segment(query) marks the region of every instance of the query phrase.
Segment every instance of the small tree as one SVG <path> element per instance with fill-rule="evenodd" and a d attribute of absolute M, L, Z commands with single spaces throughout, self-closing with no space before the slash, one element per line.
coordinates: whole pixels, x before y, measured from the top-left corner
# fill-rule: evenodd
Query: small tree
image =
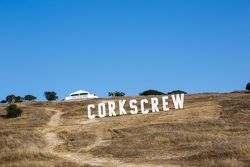
<path fill-rule="evenodd" d="M 114 92 L 110 92 L 109 91 L 108 96 L 113 97 L 121 96 L 125 96 L 125 93 L 123 92 L 116 91 Z"/>
<path fill-rule="evenodd" d="M 147 90 L 142 92 L 138 95 L 142 96 L 155 95 L 162 95 L 166 94 L 157 90 Z"/>
<path fill-rule="evenodd" d="M 4 103 L 3 104 L 8 102 L 6 100 L 2 100 L 0 103 Z"/>
<path fill-rule="evenodd" d="M 15 101 L 16 103 L 20 103 L 24 101 L 24 98 L 20 96 L 16 96 Z"/>
<path fill-rule="evenodd" d="M 187 94 L 187 92 L 180 90 L 175 90 L 167 93 L 169 94 L 167 95 L 174 94 Z"/>
<path fill-rule="evenodd" d="M 24 98 L 20 96 L 16 96 L 12 94 L 13 95 L 8 95 L 6 98 L 6 102 L 11 103 L 20 103 L 24 101 Z"/>
<path fill-rule="evenodd" d="M 38 98 L 32 95 L 27 95 L 23 98 L 27 101 L 34 101 Z"/>
<path fill-rule="evenodd" d="M 6 109 L 7 114 L 7 118 L 15 118 L 21 116 L 22 112 L 23 112 L 22 109 L 19 108 L 15 105 L 17 104 L 13 104 L 9 105 Z"/>
<path fill-rule="evenodd" d="M 114 93 L 113 92 L 109 92 L 108 95 L 109 97 L 113 97 L 114 95 Z"/>
<path fill-rule="evenodd" d="M 246 90 L 250 90 L 250 84 L 249 82 L 246 86 Z"/>
<path fill-rule="evenodd" d="M 45 98 L 49 101 L 57 100 L 58 98 L 57 93 L 53 91 L 49 92 L 50 91 L 48 91 L 44 92 L 44 94 Z"/>
<path fill-rule="evenodd" d="M 10 95 L 6 96 L 6 102 L 9 103 L 15 102 L 16 96 L 12 94 L 13 95 Z"/>

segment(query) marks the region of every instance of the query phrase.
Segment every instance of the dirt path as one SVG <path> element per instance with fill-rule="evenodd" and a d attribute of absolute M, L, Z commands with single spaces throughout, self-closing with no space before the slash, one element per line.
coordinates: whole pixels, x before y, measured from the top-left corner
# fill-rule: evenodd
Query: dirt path
<path fill-rule="evenodd" d="M 50 109 L 46 108 L 46 110 L 55 112 L 55 113 L 51 118 L 47 125 L 48 125 L 43 131 L 44 134 L 46 138 L 47 142 L 47 151 L 52 154 L 56 154 L 54 150 L 58 145 L 63 144 L 63 141 L 58 138 L 56 133 L 54 131 L 55 128 L 61 124 L 60 118 L 63 113 L 59 110 Z"/>
<path fill-rule="evenodd" d="M 141 165 L 130 163 L 124 163 L 118 160 L 111 158 L 105 158 L 95 157 L 92 155 L 88 153 L 80 153 L 82 154 L 71 152 L 60 152 L 56 151 L 56 147 L 64 143 L 64 141 L 59 138 L 56 132 L 57 128 L 62 124 L 61 119 L 61 115 L 64 113 L 58 109 L 46 108 L 46 110 L 51 111 L 56 113 L 52 116 L 45 129 L 42 131 L 47 141 L 47 147 L 45 151 L 51 154 L 64 159 L 68 161 L 74 162 L 81 165 L 85 165 L 87 164 L 97 166 L 109 166 L 130 167 L 136 167 L 155 166 L 153 165 L 144 165 L 146 164 Z M 83 150 L 87 151 L 103 143 L 102 138 L 98 137 L 94 144 L 88 146 Z"/>
<path fill-rule="evenodd" d="M 68 152 L 58 152 L 55 150 L 57 146 L 58 146 L 64 143 L 58 136 L 56 132 L 57 126 L 58 128 L 61 124 L 61 115 L 64 113 L 57 109 L 52 109 L 46 108 L 46 110 L 51 111 L 56 113 L 53 115 L 48 123 L 48 125 L 43 131 L 44 134 L 47 141 L 47 152 L 54 155 L 67 160 L 73 162 L 77 163 L 81 165 L 87 164 L 94 165 L 102 165 L 104 162 L 100 160 L 94 159 L 90 156 L 92 155 L 83 155 L 85 156 L 76 153 Z"/>

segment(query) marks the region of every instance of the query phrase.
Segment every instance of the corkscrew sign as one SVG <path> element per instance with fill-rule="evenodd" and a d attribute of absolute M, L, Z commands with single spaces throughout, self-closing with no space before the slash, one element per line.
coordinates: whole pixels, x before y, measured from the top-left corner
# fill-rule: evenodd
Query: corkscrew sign
<path fill-rule="evenodd" d="M 98 117 L 103 118 L 107 116 L 111 117 L 119 115 L 125 115 L 129 114 L 133 115 L 141 113 L 142 114 L 147 114 L 151 112 L 153 113 L 157 112 L 161 112 L 159 107 L 161 102 L 162 109 L 160 109 L 164 112 L 168 112 L 170 110 L 169 105 L 169 101 L 173 101 L 174 109 L 183 109 L 184 107 L 184 94 L 177 94 L 175 95 L 171 95 L 171 99 L 167 96 L 157 97 L 153 97 L 148 100 L 149 99 L 144 99 L 138 100 L 134 99 L 126 100 L 116 100 L 98 103 L 97 105 L 93 104 L 89 104 L 87 107 L 88 117 L 90 119 L 94 119 Z"/>

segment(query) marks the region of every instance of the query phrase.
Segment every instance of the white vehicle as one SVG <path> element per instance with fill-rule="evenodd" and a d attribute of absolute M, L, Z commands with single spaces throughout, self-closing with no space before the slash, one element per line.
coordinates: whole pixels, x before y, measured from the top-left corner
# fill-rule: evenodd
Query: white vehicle
<path fill-rule="evenodd" d="M 90 99 L 88 98 L 97 98 L 99 97 L 94 94 L 90 94 L 89 92 L 81 90 L 80 90 L 78 91 L 77 91 L 73 93 L 72 93 L 67 97 L 65 97 L 65 99 L 66 101 L 73 100 Z"/>

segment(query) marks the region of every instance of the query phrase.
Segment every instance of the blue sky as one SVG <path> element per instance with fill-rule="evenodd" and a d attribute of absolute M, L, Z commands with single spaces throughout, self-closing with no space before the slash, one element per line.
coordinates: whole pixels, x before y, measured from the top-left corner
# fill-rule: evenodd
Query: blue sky
<path fill-rule="evenodd" d="M 0 91 L 0 98 L 4 99 L 9 94 L 23 95 L 28 94 L 36 95 L 40 100 L 44 100 L 43 92 L 52 90 L 56 91 L 61 99 L 72 92 L 81 89 L 90 91 L 105 98 L 108 92 L 116 90 L 123 91 L 128 95 L 136 95 L 140 92 L 147 89 L 156 89 L 166 92 L 176 89 L 181 89 L 190 93 L 209 92 L 226 92 L 245 88 L 246 83 L 250 81 L 250 27 L 250 0 L 211 0 L 207 1 L 195 0 L 170 0 L 116 0 L 112 1 L 94 0 L 70 0 L 66 1 L 60 0 L 0 0 L 0 68 L 1 72 Z"/>

